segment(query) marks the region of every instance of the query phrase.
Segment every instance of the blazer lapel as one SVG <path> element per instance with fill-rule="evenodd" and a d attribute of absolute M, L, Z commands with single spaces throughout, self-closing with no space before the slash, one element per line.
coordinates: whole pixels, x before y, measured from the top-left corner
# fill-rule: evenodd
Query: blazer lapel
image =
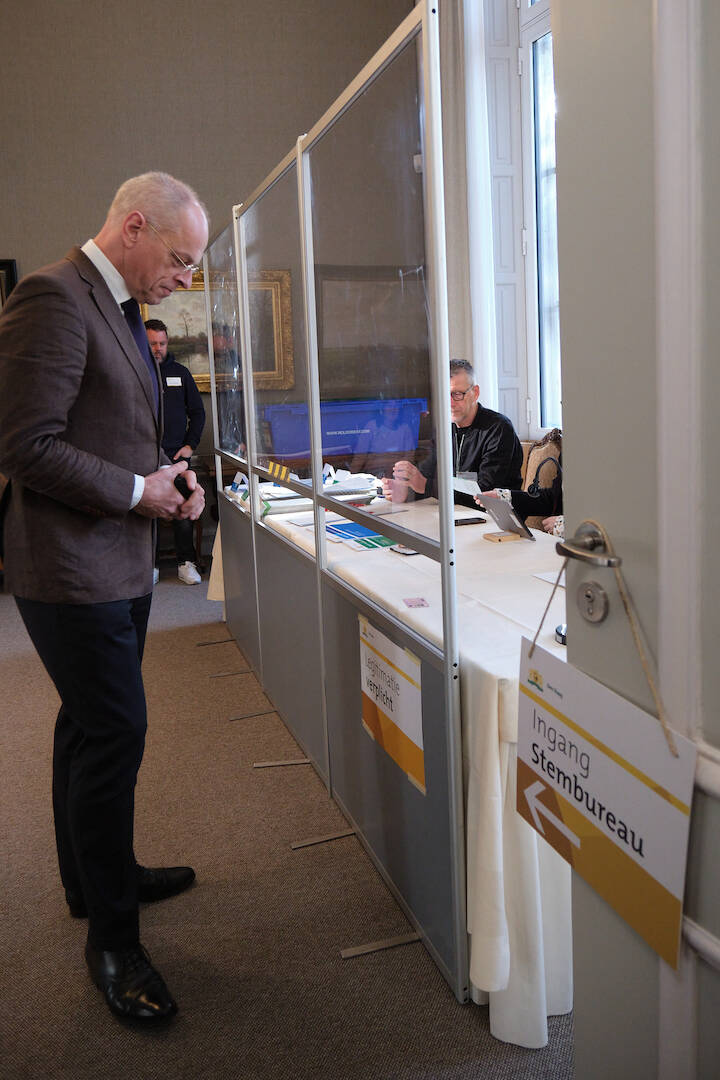
<path fill-rule="evenodd" d="M 140 355 L 134 338 L 119 307 L 100 272 L 77 246 L 69 252 L 67 258 L 74 263 L 80 276 L 90 287 L 90 295 L 98 310 L 114 334 L 120 347 L 135 371 L 158 426 L 161 418 L 155 408 L 154 395 L 149 373 L 144 360 Z M 159 389 L 162 387 L 157 363 L 155 362 Z"/>

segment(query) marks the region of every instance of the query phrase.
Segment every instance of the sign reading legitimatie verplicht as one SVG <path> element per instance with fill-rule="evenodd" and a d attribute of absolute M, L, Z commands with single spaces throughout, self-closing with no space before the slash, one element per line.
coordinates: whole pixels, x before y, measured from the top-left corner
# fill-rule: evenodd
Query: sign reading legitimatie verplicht
<path fill-rule="evenodd" d="M 529 659 L 530 642 L 523 638 L 520 675 L 517 794 L 517 810 L 625 920 L 671 965 L 677 968 L 696 748 L 691 741 L 674 735 L 679 757 L 672 756 L 658 720 L 581 672 L 538 647 Z"/>
<path fill-rule="evenodd" d="M 401 768 L 416 787 L 425 794 L 424 746 L 422 724 L 421 661 L 408 650 L 397 645 L 375 627 L 364 616 L 359 615 L 362 703 L 362 722 L 367 732 L 376 740 Z"/>

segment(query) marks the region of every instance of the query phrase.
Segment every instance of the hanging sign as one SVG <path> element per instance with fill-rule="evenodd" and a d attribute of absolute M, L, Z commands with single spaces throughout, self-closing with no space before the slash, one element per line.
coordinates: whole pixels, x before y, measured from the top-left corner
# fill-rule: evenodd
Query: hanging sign
<path fill-rule="evenodd" d="M 368 622 L 363 616 L 359 615 L 362 703 L 362 721 L 366 730 L 384 749 L 408 776 L 411 781 L 425 794 L 424 748 L 422 726 L 421 679 L 421 662 L 413 653 L 397 645 Z"/>
<path fill-rule="evenodd" d="M 695 743 L 675 735 L 679 757 L 671 755 L 659 720 L 538 646 L 529 659 L 530 641 L 522 639 L 519 705 L 517 792 L 517 810 L 584 879 L 674 968 L 678 962 L 688 837 L 696 758 Z"/>

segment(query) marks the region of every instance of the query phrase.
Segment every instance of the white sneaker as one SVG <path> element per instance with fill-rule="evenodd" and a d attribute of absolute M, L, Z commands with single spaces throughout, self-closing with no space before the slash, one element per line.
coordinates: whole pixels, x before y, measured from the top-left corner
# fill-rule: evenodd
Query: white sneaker
<path fill-rule="evenodd" d="M 159 580 L 159 570 L 156 566 L 153 570 L 153 585 L 157 584 Z"/>
<path fill-rule="evenodd" d="M 188 561 L 178 566 L 178 576 L 180 581 L 188 585 L 196 584 L 201 582 L 201 577 L 194 563 Z"/>

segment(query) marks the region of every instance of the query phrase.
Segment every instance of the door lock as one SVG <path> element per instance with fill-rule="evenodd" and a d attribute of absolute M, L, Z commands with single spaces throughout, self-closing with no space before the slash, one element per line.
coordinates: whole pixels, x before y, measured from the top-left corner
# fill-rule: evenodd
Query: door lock
<path fill-rule="evenodd" d="M 578 586 L 576 596 L 578 608 L 583 618 L 587 621 L 593 623 L 602 622 L 608 614 L 609 604 L 607 593 L 598 583 L 585 581 Z"/>

